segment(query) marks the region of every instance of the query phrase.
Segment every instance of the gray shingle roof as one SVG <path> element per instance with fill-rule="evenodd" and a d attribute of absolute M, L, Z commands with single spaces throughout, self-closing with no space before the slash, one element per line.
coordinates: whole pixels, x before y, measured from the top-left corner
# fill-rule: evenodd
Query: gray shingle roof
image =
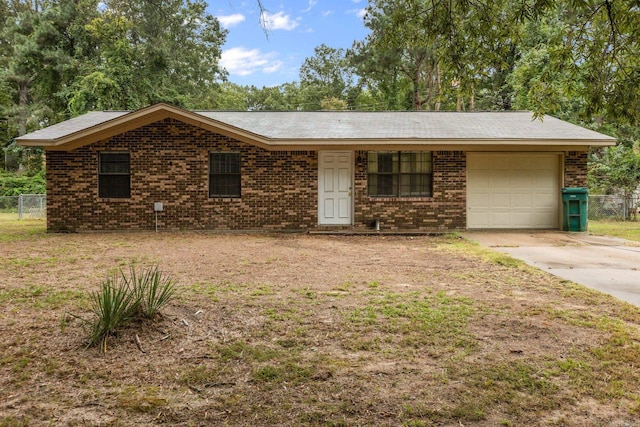
<path fill-rule="evenodd" d="M 90 112 L 80 116 L 61 122 L 19 137 L 18 140 L 55 140 L 103 123 L 121 116 L 129 114 L 129 111 L 97 111 L 95 112 Z"/>
<path fill-rule="evenodd" d="M 478 143 L 484 141 L 524 144 L 528 142 L 539 144 L 546 141 L 565 142 L 575 145 L 613 145 L 616 139 L 549 116 L 544 116 L 543 120 L 534 120 L 531 112 L 427 112 L 423 111 L 385 112 L 242 112 L 204 111 L 188 112 L 180 109 L 190 118 L 213 127 L 222 125 L 273 143 L 302 141 L 365 142 L 403 141 L 426 143 Z M 144 114 L 144 109 L 132 113 L 124 111 L 91 112 L 20 137 L 19 142 L 47 145 L 61 139 L 92 130 L 109 127 L 112 120 L 125 119 L 127 114 Z M 156 109 L 166 108 L 159 104 Z"/>
<path fill-rule="evenodd" d="M 529 140 L 533 139 L 552 140 L 589 140 L 614 139 L 601 134 L 546 115 L 543 120 L 534 120 L 531 112 L 429 112 L 423 111 L 395 112 L 237 112 L 203 111 L 197 113 L 271 139 L 320 139 L 371 139 L 468 140 Z"/>

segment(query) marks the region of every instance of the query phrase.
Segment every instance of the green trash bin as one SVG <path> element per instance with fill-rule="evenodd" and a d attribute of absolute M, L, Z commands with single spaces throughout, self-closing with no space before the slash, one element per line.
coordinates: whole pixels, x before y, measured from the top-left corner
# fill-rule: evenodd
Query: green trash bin
<path fill-rule="evenodd" d="M 587 231 L 588 201 L 588 188 L 580 187 L 574 188 L 562 188 L 563 216 L 563 231 L 580 232 Z"/>

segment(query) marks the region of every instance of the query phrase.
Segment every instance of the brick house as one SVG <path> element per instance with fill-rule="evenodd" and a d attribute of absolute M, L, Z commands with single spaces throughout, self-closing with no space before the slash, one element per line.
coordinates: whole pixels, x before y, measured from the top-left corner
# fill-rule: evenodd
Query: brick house
<path fill-rule="evenodd" d="M 327 229 L 363 230 L 378 227 L 381 231 L 410 230 L 434 231 L 495 228 L 558 229 L 561 225 L 561 187 L 586 187 L 588 147 L 615 145 L 615 139 L 547 116 L 542 120 L 532 120 L 531 112 L 250 112 L 188 111 L 162 103 L 132 112 L 92 112 L 18 138 L 19 145 L 43 147 L 46 151 L 47 185 L 47 228 L 51 231 L 151 230 L 201 230 L 313 231 Z"/>

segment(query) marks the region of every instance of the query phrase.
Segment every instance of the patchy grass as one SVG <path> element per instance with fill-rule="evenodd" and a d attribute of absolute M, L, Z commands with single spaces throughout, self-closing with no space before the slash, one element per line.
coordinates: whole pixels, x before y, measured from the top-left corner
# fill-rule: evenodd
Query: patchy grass
<path fill-rule="evenodd" d="M 56 309 L 64 307 L 73 307 L 88 301 L 87 295 L 79 291 L 71 290 L 61 290 L 53 289 L 39 285 L 35 285 L 31 284 L 24 287 L 16 288 L 0 289 L 0 304 L 8 304 L 27 309 Z"/>
<path fill-rule="evenodd" d="M 33 234 L 0 225 L 0 249 L 6 262 L 0 284 L 0 426 L 53 425 L 282 425 L 539 426 L 636 425 L 640 412 L 640 309 L 607 296 L 559 279 L 452 235 L 441 237 L 344 237 L 213 235 L 194 233 L 57 235 Z M 99 290 L 106 270 L 122 263 L 139 264 L 157 263 L 176 280 L 180 296 L 168 304 L 155 322 L 140 322 L 116 331 L 107 354 L 83 347 L 86 337 L 82 324 L 64 313 L 89 314 L 88 292 Z"/>
<path fill-rule="evenodd" d="M 530 268 L 525 262 L 512 257 L 506 254 L 486 248 L 475 242 L 463 238 L 457 234 L 453 233 L 447 236 L 447 239 L 441 241 L 438 245 L 438 249 L 459 255 L 466 256 L 480 257 L 485 261 L 493 264 L 507 267 L 511 267 L 526 270 Z"/>
<path fill-rule="evenodd" d="M 634 241 L 640 241 L 640 221 L 623 221 L 601 220 L 590 220 L 588 224 L 588 229 L 591 234 L 606 235 L 622 238 Z"/>
<path fill-rule="evenodd" d="M 27 219 L 17 220 L 17 213 L 0 212 L 0 230 L 3 230 L 0 234 L 0 243 L 5 242 L 19 240 L 31 240 L 37 238 L 41 238 L 46 232 L 46 219 Z"/>

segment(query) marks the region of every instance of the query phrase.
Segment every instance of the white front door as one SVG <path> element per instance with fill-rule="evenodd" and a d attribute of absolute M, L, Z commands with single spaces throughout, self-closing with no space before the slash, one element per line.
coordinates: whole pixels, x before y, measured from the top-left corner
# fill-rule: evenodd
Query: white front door
<path fill-rule="evenodd" d="M 318 208 L 319 225 L 352 225 L 352 211 L 353 152 L 349 151 L 331 152 L 319 151 L 319 164 L 318 177 L 319 181 Z"/>

